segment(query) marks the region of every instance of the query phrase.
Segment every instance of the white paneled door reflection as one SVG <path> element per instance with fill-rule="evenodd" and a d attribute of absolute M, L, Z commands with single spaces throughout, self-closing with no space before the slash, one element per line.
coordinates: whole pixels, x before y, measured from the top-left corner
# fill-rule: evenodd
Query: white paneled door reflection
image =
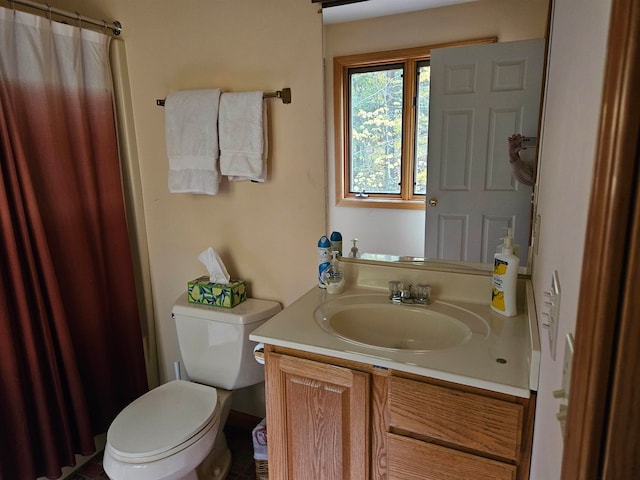
<path fill-rule="evenodd" d="M 508 148 L 508 137 L 516 133 L 531 137 L 537 136 L 544 55 L 544 39 L 466 46 L 432 50 L 431 55 L 431 77 L 425 249 L 425 257 L 486 263 L 491 261 L 506 227 L 513 229 L 515 242 L 521 246 L 520 256 L 522 265 L 526 265 L 531 211 L 531 188 L 516 181 L 511 172 Z M 521 156 L 535 157 L 537 148 L 528 148 Z"/>

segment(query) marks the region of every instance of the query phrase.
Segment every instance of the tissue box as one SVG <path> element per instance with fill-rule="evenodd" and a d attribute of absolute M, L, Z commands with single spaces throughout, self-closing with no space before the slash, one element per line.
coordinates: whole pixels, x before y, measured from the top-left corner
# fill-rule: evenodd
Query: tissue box
<path fill-rule="evenodd" d="M 230 280 L 228 284 L 209 283 L 209 276 L 205 275 L 188 282 L 188 302 L 227 308 L 232 308 L 246 300 L 246 282 L 239 280 Z"/>

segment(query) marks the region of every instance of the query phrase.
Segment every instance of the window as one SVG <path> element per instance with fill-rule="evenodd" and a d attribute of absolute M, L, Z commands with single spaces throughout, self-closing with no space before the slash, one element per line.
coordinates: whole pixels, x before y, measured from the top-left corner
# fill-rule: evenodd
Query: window
<path fill-rule="evenodd" d="M 429 125 L 430 47 L 416 48 L 339 57 L 334 57 L 334 121 L 336 145 L 336 194 L 338 205 L 375 207 L 420 209 L 424 208 L 426 189 L 428 135 Z"/>

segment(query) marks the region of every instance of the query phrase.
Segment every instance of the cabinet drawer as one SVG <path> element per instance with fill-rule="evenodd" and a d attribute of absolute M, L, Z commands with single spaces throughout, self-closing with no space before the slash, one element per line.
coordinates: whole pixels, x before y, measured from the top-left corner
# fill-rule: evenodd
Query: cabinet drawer
<path fill-rule="evenodd" d="M 518 461 L 520 455 L 524 409 L 523 405 L 476 394 L 397 377 L 391 377 L 389 392 L 389 423 L 390 427 L 414 433 L 423 437 L 434 439 L 503 458 Z"/>
<path fill-rule="evenodd" d="M 516 480 L 516 466 L 462 452 L 440 446 L 393 434 L 388 434 L 388 479 L 393 480 L 457 480 L 461 479 L 470 480 Z"/>

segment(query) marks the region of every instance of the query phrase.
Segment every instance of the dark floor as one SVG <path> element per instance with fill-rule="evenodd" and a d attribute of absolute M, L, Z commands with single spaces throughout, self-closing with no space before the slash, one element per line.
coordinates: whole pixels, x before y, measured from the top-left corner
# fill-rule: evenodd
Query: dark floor
<path fill-rule="evenodd" d="M 253 457 L 253 446 L 251 430 L 248 430 L 236 427 L 226 426 L 224 430 L 227 437 L 228 444 L 232 454 L 232 465 L 227 480 L 256 480 L 256 470 L 255 461 Z"/>
<path fill-rule="evenodd" d="M 227 425 L 224 429 L 232 456 L 232 465 L 227 480 L 256 480 L 255 467 L 255 462 L 253 458 L 253 447 L 251 435 L 251 431 L 241 428 Z M 66 479 L 70 480 L 109 480 L 102 468 L 102 452 L 99 452 L 95 457 Z"/>

